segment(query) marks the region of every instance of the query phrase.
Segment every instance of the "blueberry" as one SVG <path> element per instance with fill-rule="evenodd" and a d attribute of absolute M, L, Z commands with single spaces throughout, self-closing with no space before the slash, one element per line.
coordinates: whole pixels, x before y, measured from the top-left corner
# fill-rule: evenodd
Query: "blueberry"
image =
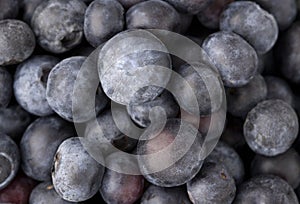
<path fill-rule="evenodd" d="M 255 75 L 257 71 L 258 62 L 258 58 L 256 53 L 252 46 L 251 46 L 242 38 L 236 34 L 230 32 L 223 31 L 212 34 L 207 37 L 203 43 L 203 48 L 207 53 L 219 71 L 225 86 L 232 87 L 240 87 L 246 85 Z"/>
<path fill-rule="evenodd" d="M 248 41 L 255 49 L 259 54 L 264 54 L 271 50 L 275 43 L 278 37 L 278 26 L 274 16 L 270 14 L 266 11 L 262 9 L 259 5 L 253 2 L 249 1 L 239 1 L 229 4 L 228 7 L 224 11 L 221 16 L 220 23 L 220 30 L 230 31 L 234 32 L 240 35 Z"/>
<path fill-rule="evenodd" d="M 229 4 L 235 0 L 211 0 L 210 3 L 207 4 L 197 15 L 197 17 L 200 23 L 206 27 L 212 29 L 217 29 L 219 28 L 220 16 L 223 11 L 227 6 Z"/>
<path fill-rule="evenodd" d="M 192 203 L 198 204 L 202 203 L 213 204 L 228 204 L 232 203 L 236 192 L 236 188 L 234 180 L 230 174 L 224 166 L 218 163 L 210 162 L 206 162 L 200 171 L 192 180 L 187 183 L 187 189 L 189 197 Z"/>
<path fill-rule="evenodd" d="M 0 108 L 0 132 L 2 132 L 13 138 L 14 140 L 18 140 L 22 135 L 25 130 L 30 123 L 31 122 L 31 118 L 30 114 L 17 105 L 13 105 L 6 108 Z"/>
<path fill-rule="evenodd" d="M 55 155 L 54 163 L 52 171 L 52 179 L 54 187 L 56 191 L 63 199 L 68 201 L 75 202 L 84 201 L 90 198 L 97 193 L 100 187 L 104 171 L 104 167 L 100 165 L 97 161 L 93 159 L 85 149 L 82 142 L 85 142 L 77 137 L 73 137 L 64 141 L 59 147 Z"/>
<path fill-rule="evenodd" d="M 10 1 L 4 0 L 0 0 L 0 5 L 1 11 L 0 16 L 0 20 L 7 19 L 13 19 L 17 17 L 19 10 L 20 5 L 19 0 L 8 0 Z"/>
<path fill-rule="evenodd" d="M 0 190 L 1 190 L 8 186 L 12 181 L 15 177 L 19 169 L 20 161 L 20 155 L 18 147 L 14 141 L 8 136 L 2 133 L 0 135 Z"/>
<path fill-rule="evenodd" d="M 11 99 L 13 92 L 12 83 L 13 85 L 13 80 L 11 74 L 5 69 L 1 67 L 0 68 L 0 91 L 1 89 L 0 96 L 0 108 L 4 108 L 7 107 Z"/>
<path fill-rule="evenodd" d="M 21 21 L 17 20 L 8 19 L 6 20 L 0 20 L 0 54 L 1 52 L 0 61 L 0 65 L 8 65 L 17 64 L 23 61 L 29 57 L 32 53 L 35 47 L 35 37 L 32 31 L 29 26 L 25 23 Z"/>
<path fill-rule="evenodd" d="M 252 178 L 246 182 L 241 185 L 238 189 L 236 197 L 234 204 L 238 204 L 269 203 L 278 203 L 295 204 L 299 204 L 295 193 L 292 188 L 287 182 L 280 178 L 276 176 L 266 174 L 266 175 L 257 176 Z"/>
<path fill-rule="evenodd" d="M 42 56 L 34 56 L 30 58 L 18 66 L 18 67 L 15 73 L 14 80 L 14 92 L 16 99 L 21 106 L 27 111 L 35 115 L 40 116 L 46 116 L 52 114 L 53 112 L 46 99 L 46 90 L 48 75 L 52 68 L 59 62 L 58 58 L 51 56 L 44 55 Z"/>
<path fill-rule="evenodd" d="M 154 185 L 150 185 L 144 193 L 141 199 L 141 204 L 162 204 L 166 203 L 179 204 L 190 204 L 191 202 L 189 199 L 187 194 L 184 188 L 180 187 L 168 188 L 159 187 Z"/>
<path fill-rule="evenodd" d="M 177 103 L 175 101 L 173 97 L 169 92 L 165 91 L 162 94 L 152 101 L 146 102 L 142 104 L 138 105 L 133 105 L 129 104 L 127 107 L 128 112 L 131 117 L 132 120 L 140 126 L 143 127 L 147 127 L 149 126 L 151 122 L 149 116 L 149 114 L 154 107 L 159 107 L 163 110 L 165 111 L 167 118 L 173 118 L 177 116 L 179 112 L 179 107 Z M 154 113 L 161 114 L 160 110 L 159 113 L 154 111 L 152 112 Z"/>
<path fill-rule="evenodd" d="M 49 182 L 45 182 L 41 183 L 35 187 L 32 191 L 30 195 L 29 202 L 31 204 L 47 204 L 51 203 L 60 204 L 74 204 L 74 202 L 69 202 L 62 199 L 56 192 L 51 182 L 47 181 Z"/>
<path fill-rule="evenodd" d="M 271 174 L 276 175 L 284 179 L 294 188 L 295 188 L 300 184 L 300 180 L 299 176 L 300 172 L 300 157 L 298 153 L 293 149 L 289 149 L 288 151 L 284 153 L 274 157 L 267 157 L 260 155 L 256 155 L 251 164 L 251 174 L 253 175 L 264 174 Z"/>
<path fill-rule="evenodd" d="M 243 163 L 240 157 L 234 149 L 225 143 L 220 141 L 219 141 L 217 145 L 213 151 L 211 153 L 205 160 L 205 162 L 212 162 L 219 163 L 223 165 L 227 168 L 228 173 L 233 177 L 237 184 L 242 183 L 245 172 Z"/>
<path fill-rule="evenodd" d="M 40 4 L 46 0 L 22 0 L 22 4 L 23 16 L 22 18 L 25 22 L 30 24 L 31 20 L 32 17 L 35 10 L 38 6 Z"/>
<path fill-rule="evenodd" d="M 158 186 L 167 187 L 172 187 L 181 185 L 192 179 L 199 171 L 202 165 L 203 159 L 202 151 L 203 138 L 196 128 L 186 122 L 179 119 L 167 119 L 165 127 L 161 130 L 149 129 L 141 136 L 137 146 L 138 160 L 141 172 L 143 175 L 149 182 Z M 193 139 L 193 135 L 195 137 L 193 141 L 188 141 Z M 144 157 L 145 154 L 148 157 Z"/>
<path fill-rule="evenodd" d="M 95 106 L 95 110 L 89 110 L 85 111 L 72 109 L 73 103 L 80 103 L 81 105 L 81 100 L 86 100 L 77 96 L 73 96 L 74 88 L 79 86 L 75 86 L 75 82 L 80 71 L 82 65 L 86 58 L 87 57 L 78 56 L 74 57 L 67 58 L 62 61 L 55 66 L 51 71 L 48 78 L 46 89 L 46 97 L 49 104 L 52 109 L 59 115 L 63 118 L 69 121 L 73 121 L 74 113 L 76 117 L 76 122 L 84 122 L 89 120 L 95 112 L 97 113 L 101 110 L 106 106 L 107 100 L 99 86 L 96 96 Z M 87 77 L 91 75 L 89 73 L 85 73 Z M 86 83 L 83 81 L 79 83 Z M 84 108 L 85 107 L 79 107 Z"/>
<path fill-rule="evenodd" d="M 265 156 L 275 156 L 279 154 L 283 153 L 289 149 L 295 140 L 297 136 L 299 127 L 297 115 L 291 106 L 285 102 L 281 100 L 268 100 L 261 102 L 248 113 L 246 120 L 244 124 L 244 134 L 246 141 L 251 149 L 256 153 L 261 154 Z"/>
<path fill-rule="evenodd" d="M 191 15 L 183 13 L 179 13 L 180 22 L 178 28 L 174 31 L 176 32 L 184 34 L 187 32 L 190 27 L 192 23 L 193 17 L 193 15 Z"/>
<path fill-rule="evenodd" d="M 25 174 L 30 177 L 36 180 L 43 181 L 49 181 L 51 178 L 51 172 L 52 162 L 56 151 L 59 145 L 66 139 L 75 135 L 73 128 L 66 122 L 62 119 L 55 116 L 45 117 L 39 118 L 32 123 L 26 130 L 21 140 L 20 145 L 21 152 L 22 158 L 22 168 Z"/>
<path fill-rule="evenodd" d="M 297 14 L 297 8 L 296 1 L 294 0 L 288 0 L 284 1 L 278 0 L 273 1 L 265 0 L 253 0 L 257 3 L 263 8 L 267 11 L 271 13 L 275 18 L 277 22 L 280 29 L 280 30 L 284 30 L 290 26 L 295 19 Z"/>
<path fill-rule="evenodd" d="M 278 77 L 272 76 L 266 76 L 265 79 L 267 86 L 268 91 L 267 92 L 267 99 L 280 99 L 286 102 L 292 106 L 294 106 L 294 96 L 292 91 L 288 83 L 284 80 Z"/>
<path fill-rule="evenodd" d="M 228 112 L 235 116 L 240 117 L 245 117 L 250 110 L 260 102 L 266 99 L 267 95 L 267 87 L 266 83 L 264 79 L 261 75 L 256 75 L 249 83 L 244 86 L 237 88 L 228 88 L 226 89 L 227 101 L 227 108 Z"/>
<path fill-rule="evenodd" d="M 124 10 L 122 6 L 118 1 L 114 0 L 95 0 L 90 4 L 85 13 L 84 26 L 84 33 L 87 40 L 92 46 L 96 47 L 106 41 L 117 33 L 122 32 L 124 25 Z"/>
<path fill-rule="evenodd" d="M 40 4 L 35 10 L 32 17 L 31 21 L 31 25 L 37 38 L 39 45 L 46 50 L 53 53 L 62 53 L 67 51 L 73 48 L 78 45 L 81 41 L 83 36 L 84 16 L 86 8 L 85 3 L 80 0 L 52 0 L 50 1 L 46 1 Z"/>
<path fill-rule="evenodd" d="M 178 10 L 184 13 L 186 13 L 193 14 L 193 15 L 197 14 L 204 9 L 206 5 L 211 1 L 209 0 L 165 0 L 168 2 L 172 5 Z"/>
<path fill-rule="evenodd" d="M 136 29 L 140 28 L 147 29 L 161 29 L 173 31 L 177 29 L 180 24 L 180 16 L 178 12 L 169 4 L 163 1 L 157 0 L 150 0 L 143 2 L 139 3 L 133 6 L 127 11 L 126 16 L 126 23 L 128 29 Z"/>
<path fill-rule="evenodd" d="M 133 6 L 134 5 L 144 1 L 147 1 L 145 0 L 118 0 L 123 6 L 123 7 L 127 9 Z"/>
<path fill-rule="evenodd" d="M 142 195 L 144 187 L 144 180 L 143 176 L 139 175 L 139 170 L 137 163 L 137 161 L 132 158 L 128 157 L 123 157 L 118 154 L 120 153 L 114 153 L 105 158 L 105 163 L 107 168 L 103 176 L 102 185 L 101 183 L 100 192 L 104 200 L 108 203 L 116 203 L 129 204 L 133 203 L 139 199 Z M 129 168 L 136 172 L 135 176 L 125 173 L 114 171 L 114 168 L 119 168 L 124 169 Z"/>

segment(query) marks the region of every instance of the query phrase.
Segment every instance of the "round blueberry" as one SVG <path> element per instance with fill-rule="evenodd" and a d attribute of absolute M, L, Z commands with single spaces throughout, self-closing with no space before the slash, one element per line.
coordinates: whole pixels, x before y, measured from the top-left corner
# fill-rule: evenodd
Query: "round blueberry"
<path fill-rule="evenodd" d="M 1 89 L 0 96 L 0 108 L 4 108 L 7 107 L 11 99 L 13 92 L 13 80 L 11 74 L 5 69 L 1 67 L 0 68 L 0 91 Z"/>

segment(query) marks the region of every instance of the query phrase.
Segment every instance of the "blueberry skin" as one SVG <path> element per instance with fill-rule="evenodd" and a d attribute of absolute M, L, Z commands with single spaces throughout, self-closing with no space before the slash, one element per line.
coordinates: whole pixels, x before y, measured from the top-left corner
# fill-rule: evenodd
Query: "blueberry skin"
<path fill-rule="evenodd" d="M 265 83 L 266 81 L 268 91 L 267 92 L 267 99 L 280 99 L 286 102 L 292 106 L 293 108 L 294 104 L 294 95 L 288 83 L 282 79 L 278 77 L 272 76 L 265 76 Z"/>
<path fill-rule="evenodd" d="M 180 16 L 178 12 L 169 4 L 163 1 L 157 0 L 150 0 L 143 2 L 139 3 L 133 6 L 127 11 L 126 16 L 126 23 L 128 29 L 162 29 L 167 30 L 174 31 L 179 28 L 180 22 Z"/>
<path fill-rule="evenodd" d="M 47 182 L 45 182 L 41 183 L 35 187 L 32 191 L 30 195 L 29 202 L 29 204 L 47 204 L 51 203 L 60 204 L 76 204 L 73 202 L 69 202 L 64 200 L 58 195 L 54 189 L 53 184 L 49 181 Z"/>
<path fill-rule="evenodd" d="M 46 55 L 42 55 L 40 56 L 34 56 L 30 58 L 18 66 L 14 76 L 14 92 L 16 99 L 21 106 L 27 111 L 32 114 L 39 116 L 46 116 L 54 113 L 51 107 L 50 107 L 46 98 L 46 90 L 48 75 L 51 70 L 59 61 L 59 59 L 55 57 Z"/>
<path fill-rule="evenodd" d="M 254 0 L 254 1 L 267 11 L 271 13 L 275 18 L 278 24 L 280 30 L 284 30 L 290 26 L 295 19 L 297 14 L 297 5 L 295 0 L 289 0 L 283 1 L 277 0 L 273 1 L 265 0 Z"/>
<path fill-rule="evenodd" d="M 272 174 L 281 177 L 281 178 L 286 180 L 294 189 L 300 184 L 300 177 L 299 179 L 300 171 L 300 157 L 298 153 L 293 149 L 289 149 L 288 151 L 284 153 L 274 157 L 267 157 L 260 155 L 256 155 L 252 161 L 251 166 L 251 173 L 253 176 L 261 174 Z"/>
<path fill-rule="evenodd" d="M 66 139 L 76 134 L 72 126 L 62 119 L 56 116 L 49 117 L 43 117 L 39 118 L 32 123 L 26 130 L 22 138 L 20 143 L 20 147 L 22 158 L 22 168 L 25 174 L 30 177 L 36 180 L 41 181 L 49 181 L 51 178 L 51 169 L 54 156 L 59 145 Z"/>
<path fill-rule="evenodd" d="M 266 156 L 275 156 L 285 152 L 289 149 L 297 137 L 299 128 L 298 119 L 296 114 L 294 110 L 290 105 L 285 102 L 281 100 L 267 100 L 262 102 L 261 102 L 249 112 L 245 121 L 243 129 L 244 134 L 246 141 L 251 149 L 256 153 Z"/>
<path fill-rule="evenodd" d="M 23 14 L 22 18 L 24 22 L 28 23 L 29 25 L 31 21 L 31 19 L 35 10 L 41 3 L 47 1 L 45 0 L 22 0 L 21 7 L 22 5 Z"/>
<path fill-rule="evenodd" d="M 264 79 L 261 75 L 257 75 L 253 77 L 253 78 L 249 83 L 244 86 L 237 88 L 227 88 L 226 90 L 227 102 L 227 108 L 228 112 L 237 117 L 246 117 L 247 113 L 255 106 L 260 102 L 266 99 L 267 95 L 267 87 L 266 83 Z"/>
<path fill-rule="evenodd" d="M 206 52 L 219 71 L 225 86 L 230 87 L 240 87 L 246 85 L 256 75 L 258 64 L 258 58 L 256 53 L 253 47 L 246 42 L 243 38 L 238 35 L 231 32 L 223 31 L 219 31 L 221 32 L 214 33 L 210 35 L 204 40 L 203 44 L 203 48 Z"/>
<path fill-rule="evenodd" d="M 59 115 L 63 118 L 73 123 L 73 114 L 76 114 L 76 122 L 85 122 L 92 118 L 91 114 L 91 110 L 84 111 L 78 110 L 72 110 L 72 104 L 76 103 L 82 104 L 81 102 L 82 98 L 73 96 L 73 92 L 78 73 L 80 73 L 81 66 L 86 59 L 86 57 L 81 56 L 78 56 L 65 59 L 56 65 L 51 71 L 48 77 L 46 92 L 46 97 L 49 104 L 52 109 Z M 95 106 L 95 110 L 92 111 L 97 113 L 105 107 L 107 103 L 107 98 L 99 87 L 96 96 Z M 75 101 L 71 100 L 78 99 Z M 84 108 L 83 106 L 79 108 Z"/>
<path fill-rule="evenodd" d="M 167 118 L 173 118 L 177 116 L 179 112 L 179 107 L 173 97 L 169 92 L 165 91 L 162 94 L 155 99 L 151 101 L 138 105 L 128 105 L 127 108 L 128 113 L 133 121 L 142 127 L 147 127 L 149 126 L 151 122 L 149 117 L 149 113 L 150 113 L 152 108 L 156 107 L 160 107 L 161 108 L 165 111 Z"/>
<path fill-rule="evenodd" d="M 0 186 L 0 190 L 1 190 L 8 186 L 12 181 L 15 177 L 19 169 L 20 163 L 20 155 L 18 147 L 14 141 L 8 136 L 2 133 L 0 135 Z"/>
<path fill-rule="evenodd" d="M 139 172 L 138 167 L 137 161 L 131 158 L 121 157 L 118 152 L 117 153 L 113 153 L 107 157 L 106 156 L 105 163 L 107 168 L 103 176 L 102 185 L 101 183 L 100 192 L 103 199 L 108 203 L 115 203 L 130 204 L 136 201 L 142 196 L 144 187 L 144 180 L 143 176 L 139 175 L 140 174 L 133 175 L 122 173 L 117 172 L 110 168 L 122 167 L 122 169 L 131 168 L 129 169 L 134 169 L 133 171 Z"/>
<path fill-rule="evenodd" d="M 46 50 L 53 53 L 62 53 L 70 50 L 76 46 L 81 42 L 83 36 L 84 16 L 86 8 L 85 3 L 80 0 L 53 0 L 49 1 L 46 1 L 40 4 L 35 10 L 32 17 L 31 22 L 31 26 L 37 38 L 39 45 Z"/>
<path fill-rule="evenodd" d="M 0 67 L 0 91 L 1 89 L 0 96 L 0 108 L 6 108 L 8 105 L 11 99 L 13 92 L 12 83 L 13 85 L 13 80 L 11 74 L 4 68 Z"/>
<path fill-rule="evenodd" d="M 30 114 L 21 108 L 21 106 L 17 105 L 13 105 L 6 108 L 0 108 L 0 132 L 2 132 L 8 135 L 14 139 L 15 141 L 19 140 L 25 130 L 30 123 L 31 122 L 31 118 Z"/>
<path fill-rule="evenodd" d="M 236 184 L 240 184 L 243 180 L 245 173 L 244 165 L 243 162 L 237 152 L 231 147 L 225 143 L 220 141 L 219 141 L 217 145 L 213 151 L 211 153 L 205 160 L 205 162 L 213 162 L 224 165 L 227 169 L 228 173 L 233 177 L 236 183 Z"/>
<path fill-rule="evenodd" d="M 0 0 L 0 5 L 1 11 L 0 16 L 0 20 L 7 19 L 12 19 L 16 18 L 19 12 L 19 9 L 20 5 L 19 0 L 8 0 L 10 1 L 4 0 Z"/>
<path fill-rule="evenodd" d="M 218 163 L 210 162 L 206 162 L 200 171 L 192 180 L 187 183 L 187 189 L 189 197 L 192 203 L 198 204 L 202 203 L 213 204 L 231 204 L 234 199 L 236 191 L 236 188 L 234 180 L 230 174 L 224 166 Z"/>
<path fill-rule="evenodd" d="M 23 61 L 29 57 L 32 53 L 35 47 L 35 37 L 30 27 L 25 23 L 21 21 L 17 20 L 8 19 L 0 21 L 0 65 L 10 65 L 17 64 Z"/>
<path fill-rule="evenodd" d="M 93 159 L 85 149 L 83 145 L 84 141 L 77 137 L 73 137 L 64 141 L 59 147 L 55 155 L 53 167 L 52 172 L 52 179 L 54 187 L 57 193 L 65 200 L 73 202 L 77 202 L 84 201 L 90 198 L 95 195 L 98 191 L 100 187 L 104 171 L 104 167 L 100 165 L 97 161 Z"/>
<path fill-rule="evenodd" d="M 144 1 L 147 1 L 145 0 L 118 0 L 122 5 L 125 9 L 127 9 L 133 6 L 134 5 Z"/>
<path fill-rule="evenodd" d="M 177 10 L 182 12 L 185 13 L 191 14 L 193 15 L 197 14 L 204 9 L 207 4 L 208 4 L 210 0 L 166 0 L 166 2 L 167 2 L 174 6 Z"/>
<path fill-rule="evenodd" d="M 292 187 L 285 181 L 279 177 L 267 174 L 265 175 L 256 176 L 239 186 L 235 200 L 233 204 L 268 203 L 278 203 L 295 204 L 299 203 L 296 195 Z"/>
<path fill-rule="evenodd" d="M 230 4 L 228 6 L 224 11 L 221 16 L 220 23 L 220 29 L 226 31 L 231 31 L 236 33 L 242 36 L 246 40 L 254 47 L 258 54 L 264 54 L 271 50 L 277 40 L 279 31 L 277 23 L 273 15 L 264 10 L 257 4 L 253 2 L 249 1 L 238 1 Z"/>
<path fill-rule="evenodd" d="M 191 204 L 191 202 L 189 199 L 185 189 L 181 187 L 170 188 L 166 188 L 160 187 L 154 185 L 150 185 L 144 193 L 141 199 L 141 204 L 162 204 L 166 203 L 179 204 Z"/>
<path fill-rule="evenodd" d="M 103 43 L 116 34 L 122 31 L 124 26 L 124 9 L 118 1 L 114 0 L 94 0 L 88 7 L 85 13 L 84 24 L 84 33 L 87 40 L 93 47 L 97 47 Z"/>

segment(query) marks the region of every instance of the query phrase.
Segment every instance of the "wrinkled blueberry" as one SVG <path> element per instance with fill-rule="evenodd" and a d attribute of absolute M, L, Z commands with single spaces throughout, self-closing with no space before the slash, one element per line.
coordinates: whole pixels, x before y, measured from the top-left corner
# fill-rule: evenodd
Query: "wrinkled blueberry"
<path fill-rule="evenodd" d="M 54 66 L 59 62 L 59 59 L 51 56 L 44 55 L 42 56 L 34 56 L 30 58 L 18 66 L 18 67 L 15 73 L 14 80 L 14 92 L 16 99 L 21 106 L 27 111 L 35 115 L 42 116 L 46 116 L 52 114 L 53 112 L 46 99 L 46 89 L 48 77 L 49 73 Z"/>
<path fill-rule="evenodd" d="M 1 10 L 0 15 L 0 20 L 7 19 L 12 19 L 17 17 L 19 10 L 19 0 L 0 0 L 0 6 Z"/>
<path fill-rule="evenodd" d="M 228 204 L 232 203 L 236 192 L 236 188 L 234 180 L 226 168 L 222 164 L 211 162 L 206 162 L 200 171 L 192 180 L 187 183 L 187 189 L 189 197 L 192 203 L 198 204 L 202 203 L 213 204 Z"/>
<path fill-rule="evenodd" d="M 63 199 L 68 201 L 75 202 L 84 201 L 90 198 L 97 193 L 100 187 L 104 171 L 104 167 L 100 165 L 97 161 L 93 159 L 85 149 L 82 143 L 83 141 L 77 137 L 73 137 L 64 141 L 59 147 L 55 155 L 55 157 L 52 172 L 52 179 L 54 187 L 56 191 Z"/>
<path fill-rule="evenodd" d="M 0 191 L 9 185 L 15 177 L 19 169 L 20 163 L 20 155 L 18 147 L 14 141 L 8 136 L 2 133 L 0 133 Z"/>
<path fill-rule="evenodd" d="M 203 43 L 203 48 L 207 53 L 219 71 L 225 86 L 232 87 L 239 87 L 247 84 L 255 75 L 257 71 L 258 62 L 258 58 L 256 53 L 252 46 L 251 46 L 242 38 L 236 34 L 229 32 L 222 31 L 212 34 L 207 37 Z"/>
<path fill-rule="evenodd" d="M 1 67 L 0 68 L 0 91 L 1 89 L 0 96 L 0 108 L 4 108 L 7 107 L 11 99 L 13 92 L 12 83 L 13 85 L 13 80 L 11 74 L 5 69 Z"/>
<path fill-rule="evenodd" d="M 162 29 L 166 30 L 175 31 L 179 27 L 180 23 L 180 16 L 178 12 L 170 5 L 164 1 L 156 0 L 150 0 L 143 2 L 139 3 L 133 6 L 127 11 L 126 16 L 126 23 L 128 29 Z"/>
<path fill-rule="evenodd" d="M 55 116 L 39 118 L 32 123 L 27 129 L 24 134 L 21 140 L 20 145 L 22 161 L 22 168 L 25 174 L 30 177 L 36 180 L 43 181 L 49 181 L 51 178 L 51 169 L 54 156 L 59 145 L 66 139 L 75 135 L 73 128 L 66 122 L 60 118 Z"/>
<path fill-rule="evenodd" d="M 8 65 L 17 64 L 23 61 L 29 57 L 32 53 L 35 47 L 35 37 L 30 27 L 25 23 L 21 21 L 17 20 L 8 19 L 6 20 L 1 20 L 0 23 L 0 65 Z"/>
<path fill-rule="evenodd" d="M 53 53 L 62 53 L 67 51 L 73 48 L 78 45 L 81 41 L 83 36 L 84 16 L 86 8 L 85 3 L 80 0 L 52 0 L 50 1 L 46 1 L 40 4 L 35 10 L 32 17 L 31 21 L 31 25 L 33 29 L 39 44 L 44 49 Z"/>
<path fill-rule="evenodd" d="M 261 75 L 256 75 L 249 83 L 244 86 L 236 88 L 228 88 L 226 89 L 227 101 L 227 111 L 233 115 L 239 117 L 245 117 L 250 110 L 260 102 L 266 99 L 267 95 L 267 87 L 266 83 L 264 79 Z"/>
<path fill-rule="evenodd" d="M 220 30 L 230 31 L 234 32 L 240 35 L 252 45 L 259 54 L 263 54 L 268 52 L 274 45 L 278 37 L 278 26 L 276 21 L 274 17 L 270 14 L 264 10 L 257 4 L 253 2 L 249 1 L 239 1 L 229 4 L 228 7 L 224 11 L 221 16 L 220 23 Z"/>
<path fill-rule="evenodd" d="M 90 4 L 85 13 L 84 26 L 84 33 L 87 40 L 92 46 L 96 47 L 106 41 L 117 33 L 122 31 L 124 26 L 124 10 L 122 6 L 118 1 L 114 0 L 95 0 Z"/>
<path fill-rule="evenodd" d="M 264 203 L 278 203 L 295 204 L 299 204 L 295 193 L 292 188 L 287 182 L 280 178 L 276 176 L 266 174 L 266 175 L 257 176 L 252 178 L 246 182 L 241 185 L 238 189 L 234 204 L 243 204 Z"/>
<path fill-rule="evenodd" d="M 244 134 L 246 141 L 251 149 L 256 153 L 261 154 L 267 156 L 275 156 L 279 154 L 283 153 L 289 149 L 295 140 L 297 136 L 299 127 L 297 115 L 291 106 L 285 102 L 281 100 L 268 100 L 261 102 L 248 113 L 246 120 L 244 124 Z"/>
<path fill-rule="evenodd" d="M 195 14 L 197 14 L 204 9 L 207 4 L 208 4 L 210 0 L 164 0 L 170 3 L 172 5 L 178 10 L 184 13 Z"/>

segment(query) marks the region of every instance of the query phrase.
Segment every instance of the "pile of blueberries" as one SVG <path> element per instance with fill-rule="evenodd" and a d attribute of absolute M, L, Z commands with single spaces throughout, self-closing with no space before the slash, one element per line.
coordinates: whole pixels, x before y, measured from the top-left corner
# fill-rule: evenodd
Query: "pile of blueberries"
<path fill-rule="evenodd" d="M 97 203 L 120 204 L 187 204 L 191 203 L 200 204 L 261 204 L 298 204 L 300 197 L 300 144 L 298 115 L 300 111 L 300 18 L 297 14 L 300 9 L 300 0 L 116 0 L 0 0 L 0 203 L 35 204 Z M 156 29 L 178 33 L 201 47 L 209 59 L 192 64 L 164 51 L 169 49 L 150 29 Z M 208 155 L 203 156 L 203 149 L 209 136 L 218 140 Z M 165 86 L 150 85 L 135 90 L 135 85 L 154 79 Z M 188 56 L 202 54 L 187 48 L 184 53 Z M 176 79 L 177 74 L 188 83 L 188 87 L 181 84 Z M 155 71 L 156 67 L 165 67 L 173 73 Z M 190 105 L 193 97 L 197 100 L 197 111 Z M 89 81 L 100 80 L 96 88 L 91 87 Z M 150 68 L 155 70 L 144 74 L 138 71 Z M 158 157 L 143 157 L 162 152 Z M 194 134 L 194 139 L 191 145 L 186 144 Z M 91 90 L 95 96 L 87 99 Z M 73 96 L 76 89 L 82 94 Z M 153 126 L 165 121 L 162 127 Z M 226 107 L 226 112 L 222 113 L 223 103 Z M 181 50 L 186 45 L 177 45 Z M 78 110 L 74 104 L 82 105 Z M 165 120 L 159 119 L 161 112 Z M 83 78 L 78 82 L 79 74 Z M 188 91 L 193 88 L 193 95 Z M 159 168 L 169 163 L 166 168 Z M 88 109 L 92 104 L 93 110 Z"/>

